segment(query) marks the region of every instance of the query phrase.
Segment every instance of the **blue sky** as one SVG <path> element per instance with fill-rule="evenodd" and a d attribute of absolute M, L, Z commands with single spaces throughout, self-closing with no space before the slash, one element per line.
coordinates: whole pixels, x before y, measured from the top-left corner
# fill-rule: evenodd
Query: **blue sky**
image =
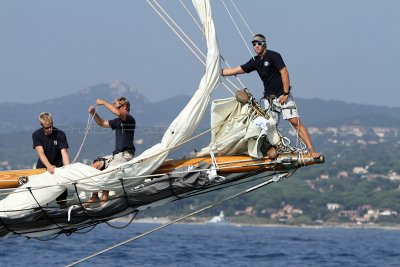
<path fill-rule="evenodd" d="M 13 0 L 0 0 L 0 74 L 1 102 L 36 102 L 70 94 L 96 84 L 120 80 L 132 86 L 153 101 L 164 99 L 169 96 L 185 94 L 190 95 L 196 88 L 204 71 L 203 67 L 145 1 L 70 0 L 66 1 L 42 0 L 31 1 Z M 303 98 L 317 98 L 355 103 L 400 107 L 399 100 L 400 96 L 398 66 L 400 58 L 400 0 L 283 0 L 279 1 L 259 0 L 235 0 L 236 4 L 253 32 L 266 34 L 268 41 L 268 48 L 281 53 L 289 70 L 294 95 Z M 213 10 L 221 53 L 233 67 L 247 61 L 251 56 L 237 32 L 220 0 L 212 0 Z M 160 0 L 161 4 L 194 41 L 204 48 L 204 42 L 196 26 L 178 1 Z M 261 96 L 262 86 L 257 74 L 241 75 L 242 82 L 257 96 Z M 240 27 L 245 38 L 249 40 L 251 35 L 235 12 L 230 0 L 225 0 Z M 221 96 L 230 96 L 222 85 L 219 90 Z M 191 1 L 183 0 L 186 5 L 191 6 Z"/>

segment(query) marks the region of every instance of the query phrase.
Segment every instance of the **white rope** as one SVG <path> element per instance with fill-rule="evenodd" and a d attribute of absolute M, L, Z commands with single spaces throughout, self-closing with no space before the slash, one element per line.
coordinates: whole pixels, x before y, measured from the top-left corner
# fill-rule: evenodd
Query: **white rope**
<path fill-rule="evenodd" d="M 90 116 L 90 114 L 89 113 L 88 118 L 87 125 L 86 125 L 84 137 L 79 149 L 78 150 L 76 155 L 72 163 L 76 163 L 75 162 L 78 158 L 80 154 L 84 144 L 90 128 L 92 123 L 94 119 L 94 116 Z M 95 114 L 97 110 L 98 109 L 98 105 L 95 105 Z"/>
<path fill-rule="evenodd" d="M 213 151 L 214 145 L 212 145 L 210 149 L 210 155 L 212 162 L 213 167 L 217 169 L 219 169 L 219 167 L 217 161 L 217 160 Z"/>

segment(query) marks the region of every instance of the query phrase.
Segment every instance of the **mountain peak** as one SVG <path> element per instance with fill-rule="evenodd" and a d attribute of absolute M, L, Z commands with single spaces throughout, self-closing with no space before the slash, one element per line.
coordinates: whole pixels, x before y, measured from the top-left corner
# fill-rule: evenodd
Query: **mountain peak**
<path fill-rule="evenodd" d="M 116 81 L 112 81 L 109 86 L 114 91 L 116 95 L 124 95 L 129 92 L 132 92 L 137 91 L 133 89 L 133 88 L 126 84 L 118 80 L 114 80 Z"/>
<path fill-rule="evenodd" d="M 108 84 L 104 83 L 103 84 L 99 84 L 85 88 L 71 95 L 77 96 L 75 95 L 85 96 L 90 95 L 92 96 L 103 97 L 111 101 L 117 98 L 124 96 L 128 98 L 130 96 L 134 96 L 134 98 L 139 98 L 144 99 L 148 101 L 139 91 L 132 87 L 119 80 L 115 80 Z"/>

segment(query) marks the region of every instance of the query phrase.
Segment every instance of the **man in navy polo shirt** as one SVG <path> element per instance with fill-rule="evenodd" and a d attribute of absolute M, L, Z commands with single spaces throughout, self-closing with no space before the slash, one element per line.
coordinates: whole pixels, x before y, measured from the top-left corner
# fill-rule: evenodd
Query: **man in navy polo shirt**
<path fill-rule="evenodd" d="M 96 122 L 99 126 L 106 128 L 110 128 L 115 131 L 115 149 L 112 154 L 95 161 L 92 166 L 102 170 L 109 167 L 121 164 L 133 159 L 135 152 L 135 148 L 133 142 L 136 123 L 135 120 L 131 114 L 129 114 L 130 110 L 130 102 L 124 97 L 115 99 L 113 103 L 110 103 L 102 99 L 97 99 L 96 104 L 100 106 L 103 105 L 112 113 L 117 116 L 115 119 L 105 120 L 99 116 L 94 106 L 89 106 L 88 112 L 93 115 Z M 97 193 L 93 193 L 92 198 L 85 203 L 87 204 L 94 203 L 100 201 Z M 104 189 L 102 197 L 102 205 L 108 200 L 109 191 L 105 190 Z"/>
<path fill-rule="evenodd" d="M 229 76 L 257 71 L 264 85 L 264 94 L 263 103 L 266 109 L 272 109 L 279 119 L 279 114 L 282 113 L 283 118 L 289 121 L 297 130 L 300 137 L 304 142 L 311 156 L 315 158 L 321 155 L 315 151 L 307 130 L 302 123 L 298 114 L 296 105 L 290 91 L 290 85 L 289 74 L 284 62 L 280 54 L 271 50 L 267 50 L 267 46 L 265 36 L 261 34 L 257 34 L 253 36 L 252 43 L 254 50 L 257 55 L 252 58 L 246 63 L 240 66 L 232 68 L 226 68 L 221 70 L 221 76 Z"/>
<path fill-rule="evenodd" d="M 67 149 L 69 148 L 66 136 L 64 132 L 58 129 L 53 126 L 53 121 L 52 116 L 49 112 L 44 112 L 39 115 L 39 120 L 41 128 L 37 130 L 32 134 L 33 146 L 37 153 L 39 158 L 36 165 L 36 168 L 46 168 L 49 173 L 54 174 L 56 168 L 59 167 L 70 164 L 70 160 Z M 67 189 L 57 199 L 58 205 L 59 203 L 61 207 L 65 207 L 66 203 L 65 199 L 67 198 Z"/>

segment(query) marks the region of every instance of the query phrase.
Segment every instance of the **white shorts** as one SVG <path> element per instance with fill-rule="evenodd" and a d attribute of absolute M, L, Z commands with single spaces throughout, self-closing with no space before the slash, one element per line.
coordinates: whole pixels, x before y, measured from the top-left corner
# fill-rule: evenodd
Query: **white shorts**
<path fill-rule="evenodd" d="M 297 109 L 296 104 L 293 98 L 290 94 L 285 104 L 281 105 L 278 100 L 280 98 L 274 98 L 272 101 L 272 106 L 271 108 L 269 101 L 263 97 L 260 102 L 261 106 L 264 110 L 270 110 L 278 114 L 282 114 L 283 119 L 288 120 L 292 118 L 296 118 L 300 116 L 299 115 Z"/>
<path fill-rule="evenodd" d="M 105 159 L 105 168 L 107 168 L 111 166 L 119 165 L 119 164 L 127 162 L 133 159 L 134 155 L 131 153 L 127 151 L 123 151 L 125 152 L 121 152 L 114 155 L 109 155 L 104 157 Z"/>

